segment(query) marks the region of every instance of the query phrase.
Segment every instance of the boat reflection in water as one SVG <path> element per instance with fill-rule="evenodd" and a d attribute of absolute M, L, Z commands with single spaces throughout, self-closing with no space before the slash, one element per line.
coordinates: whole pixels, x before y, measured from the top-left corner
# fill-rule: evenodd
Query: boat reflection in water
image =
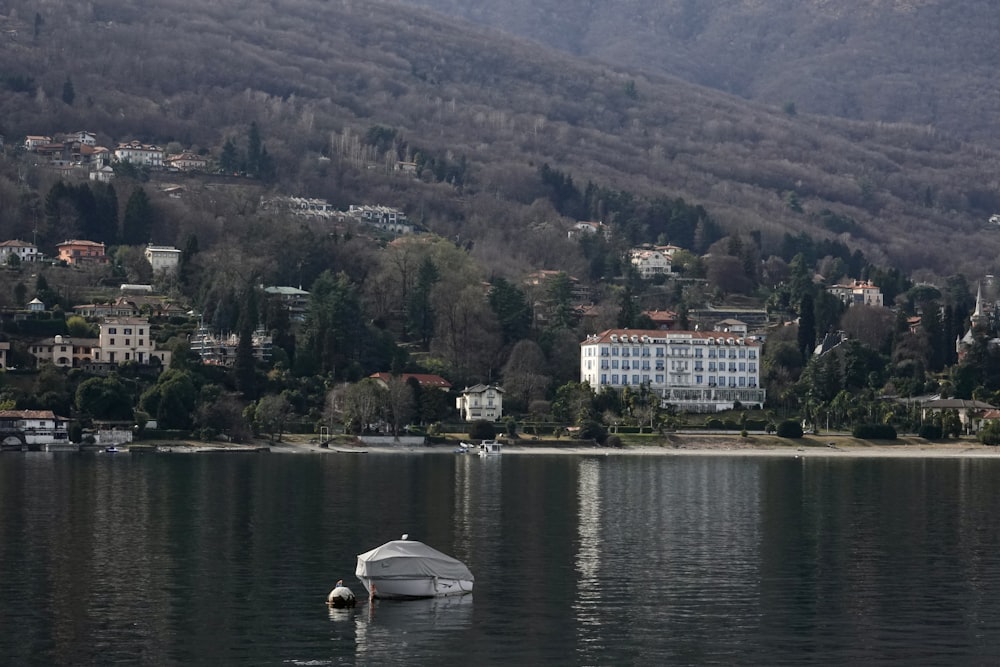
<path fill-rule="evenodd" d="M 365 606 L 359 606 L 353 613 L 355 628 L 356 654 L 365 657 L 366 661 L 402 664 L 413 659 L 414 655 L 434 656 L 436 646 L 445 645 L 454 640 L 457 632 L 471 627 L 473 616 L 473 594 L 459 596 L 440 597 L 406 601 L 388 600 L 376 600 Z"/>

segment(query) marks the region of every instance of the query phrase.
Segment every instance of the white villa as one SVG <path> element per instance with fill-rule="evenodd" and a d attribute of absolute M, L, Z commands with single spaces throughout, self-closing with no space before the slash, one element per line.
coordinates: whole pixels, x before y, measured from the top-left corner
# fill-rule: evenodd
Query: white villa
<path fill-rule="evenodd" d="M 650 279 L 657 275 L 664 275 L 672 273 L 672 262 L 671 253 L 661 248 L 634 248 L 630 250 L 630 261 L 643 279 Z"/>
<path fill-rule="evenodd" d="M 135 165 L 143 165 L 155 168 L 162 168 L 164 159 L 164 150 L 156 145 L 147 145 L 137 141 L 130 141 L 132 142 L 122 143 L 117 146 L 114 152 L 114 159 L 119 162 L 128 162 Z"/>
<path fill-rule="evenodd" d="M 20 448 L 27 446 L 56 444 L 69 442 L 67 425 L 69 420 L 65 418 L 56 416 L 52 411 L 28 410 L 5 410 L 0 412 L 0 438 L 4 449 L 13 446 Z"/>
<path fill-rule="evenodd" d="M 845 304 L 849 306 L 859 304 L 877 306 L 883 306 L 883 295 L 879 287 L 875 286 L 871 281 L 852 280 L 848 282 L 838 284 L 827 288 L 830 293 L 836 296 Z"/>
<path fill-rule="evenodd" d="M 175 272 L 179 263 L 182 251 L 172 246 L 161 246 L 149 244 L 143 253 L 153 269 L 154 273 L 165 272 Z"/>
<path fill-rule="evenodd" d="M 644 385 L 660 396 L 662 405 L 669 404 L 690 412 L 715 412 L 731 409 L 738 403 L 747 407 L 763 407 L 766 391 L 760 386 L 761 344 L 756 340 L 719 332 L 614 329 L 590 336 L 581 343 L 581 379 L 599 393 L 605 386 L 619 389 Z"/>
<path fill-rule="evenodd" d="M 462 390 L 456 401 L 456 406 L 463 420 L 468 421 L 480 420 L 499 421 L 502 416 L 502 409 L 503 389 L 496 385 L 478 384 Z"/>
<path fill-rule="evenodd" d="M 99 347 L 94 350 L 94 361 L 110 363 L 119 363 L 135 361 L 141 364 L 148 364 L 155 357 L 163 368 L 170 364 L 171 352 L 158 350 L 150 334 L 150 326 L 146 318 L 120 318 L 106 320 L 100 324 Z"/>
<path fill-rule="evenodd" d="M 18 240 L 9 240 L 0 243 L 0 263 L 7 263 L 9 255 L 17 255 L 22 262 L 36 262 L 40 257 L 37 247 L 33 244 Z"/>

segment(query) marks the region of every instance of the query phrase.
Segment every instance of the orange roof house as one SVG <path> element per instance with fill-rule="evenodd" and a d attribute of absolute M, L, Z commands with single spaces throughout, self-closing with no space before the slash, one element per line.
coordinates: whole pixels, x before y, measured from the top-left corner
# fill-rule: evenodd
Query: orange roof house
<path fill-rule="evenodd" d="M 68 240 L 56 245 L 58 252 L 58 259 L 71 265 L 91 263 L 107 263 L 108 259 L 105 253 L 105 244 L 86 240 Z"/>

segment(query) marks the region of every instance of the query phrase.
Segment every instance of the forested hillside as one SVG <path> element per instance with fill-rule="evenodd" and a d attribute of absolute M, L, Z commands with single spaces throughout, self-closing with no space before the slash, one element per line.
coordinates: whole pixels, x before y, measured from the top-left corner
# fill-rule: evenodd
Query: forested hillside
<path fill-rule="evenodd" d="M 474 249 L 487 269 L 506 273 L 557 264 L 566 254 L 544 239 L 555 238 L 545 225 L 561 219 L 606 217 L 612 225 L 623 193 L 634 197 L 643 213 L 657 197 L 700 205 L 723 230 L 757 234 L 764 258 L 778 250 L 788 232 L 840 240 L 878 264 L 943 275 L 991 270 L 1000 249 L 1000 237 L 983 225 L 997 209 L 995 151 L 963 143 L 923 126 L 838 121 L 746 102 L 669 78 L 582 62 L 529 43 L 501 38 L 393 3 L 307 0 L 286 3 L 165 1 L 150 5 L 138 2 L 9 2 L 1 5 L 7 38 L 1 43 L 4 93 L 0 98 L 1 130 L 11 143 L 25 135 L 87 127 L 106 142 L 130 139 L 198 148 L 217 156 L 227 138 L 245 139 L 250 122 L 257 122 L 275 168 L 274 190 L 327 198 L 340 206 L 360 199 L 403 206 L 441 235 L 481 241 Z M 607 191 L 578 207 L 561 207 L 538 174 L 544 164 L 564 175 L 582 192 L 589 182 Z M 359 164 L 384 165 L 389 151 L 403 159 L 421 156 L 420 180 L 380 178 Z M 0 206 L 0 228 L 8 235 L 27 235 L 31 222 L 18 207 Z M 182 243 L 186 221 L 175 222 L 161 241 Z M 644 237 L 643 224 L 632 224 L 632 242 L 657 241 L 655 230 Z M 0 197 L 17 198 L 10 180 L 0 183 Z M 68 82 L 74 93 L 70 102 L 63 96 Z M 208 214 L 202 206 L 188 220 Z"/>
<path fill-rule="evenodd" d="M 983 0 L 952 2 L 945 0 L 859 0 L 851 2 L 820 0 L 771 0 L 762 3 L 745 0 L 662 0 L 566 2 L 559 0 L 405 0 L 415 4 L 509 32 L 572 53 L 647 72 L 666 73 L 775 106 L 794 103 L 800 111 L 876 121 L 926 123 L 961 137 L 996 144 L 995 115 L 1000 96 L 992 80 L 997 64 L 994 29 L 1000 19 L 1000 4 Z"/>

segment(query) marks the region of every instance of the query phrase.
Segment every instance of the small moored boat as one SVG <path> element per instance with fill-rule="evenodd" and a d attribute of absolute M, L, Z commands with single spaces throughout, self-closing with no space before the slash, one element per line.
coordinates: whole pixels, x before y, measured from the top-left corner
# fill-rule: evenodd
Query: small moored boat
<path fill-rule="evenodd" d="M 480 456 L 487 456 L 498 455 L 502 453 L 502 444 L 496 440 L 485 440 L 480 444 L 479 451 Z"/>
<path fill-rule="evenodd" d="M 473 592 L 474 577 L 466 565 L 460 561 L 418 541 L 409 540 L 407 535 L 403 535 L 402 539 L 389 542 L 357 556 L 356 575 L 370 595 L 375 598 L 398 599 L 422 598 L 461 595 Z"/>

